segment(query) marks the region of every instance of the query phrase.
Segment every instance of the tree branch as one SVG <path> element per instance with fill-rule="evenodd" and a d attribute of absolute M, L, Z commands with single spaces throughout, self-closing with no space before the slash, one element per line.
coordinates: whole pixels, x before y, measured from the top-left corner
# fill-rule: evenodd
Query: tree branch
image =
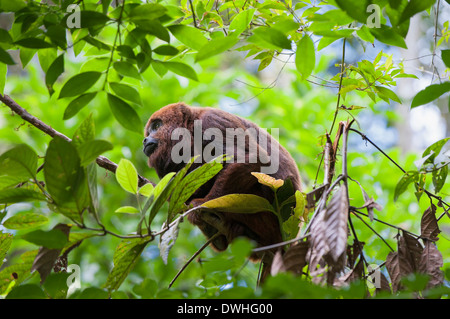
<path fill-rule="evenodd" d="M 72 140 L 65 135 L 57 131 L 36 117 L 32 115 L 25 109 L 18 104 L 11 98 L 7 95 L 0 94 L 0 101 L 10 108 L 13 112 L 19 115 L 20 117 L 51 137 L 57 136 L 66 140 L 70 142 Z M 103 156 L 99 156 L 96 160 L 97 165 L 115 174 L 118 165 L 107 158 Z M 142 176 L 138 175 L 139 183 L 140 187 L 148 183 L 155 184 L 150 181 Z"/>

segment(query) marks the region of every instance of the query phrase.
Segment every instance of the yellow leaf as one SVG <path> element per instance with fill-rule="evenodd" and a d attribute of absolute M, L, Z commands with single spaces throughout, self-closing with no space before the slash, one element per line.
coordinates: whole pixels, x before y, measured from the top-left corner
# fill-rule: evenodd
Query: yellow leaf
<path fill-rule="evenodd" d="M 257 213 L 267 211 L 275 212 L 272 206 L 265 198 L 256 195 L 250 194 L 230 194 L 224 196 L 213 199 L 202 204 L 201 206 L 213 209 L 219 211 L 223 212 L 236 213 L 248 213 L 246 214 Z"/>
<path fill-rule="evenodd" d="M 303 216 L 305 208 L 306 199 L 304 194 L 298 190 L 295 193 L 296 205 L 294 209 L 294 215 L 297 217 Z"/>
<path fill-rule="evenodd" d="M 280 179 L 276 179 L 270 176 L 263 173 L 253 172 L 251 174 L 256 177 L 261 184 L 271 187 L 274 190 L 276 190 L 282 186 L 283 186 L 284 182 L 284 181 Z"/>

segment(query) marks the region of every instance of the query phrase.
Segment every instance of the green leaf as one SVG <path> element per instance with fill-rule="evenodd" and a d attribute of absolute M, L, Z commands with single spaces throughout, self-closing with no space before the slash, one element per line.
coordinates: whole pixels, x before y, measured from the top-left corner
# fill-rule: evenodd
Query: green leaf
<path fill-rule="evenodd" d="M 13 41 L 11 36 L 8 31 L 2 28 L 0 28 L 0 42 L 2 43 L 6 43 L 11 44 Z"/>
<path fill-rule="evenodd" d="M 363 25 L 362 25 L 359 30 L 356 31 L 356 34 L 364 41 L 371 43 L 373 43 L 375 38 L 370 32 L 370 30 L 367 26 Z"/>
<path fill-rule="evenodd" d="M 15 63 L 14 61 L 7 51 L 0 47 L 0 62 L 2 62 L 8 65 L 14 65 Z"/>
<path fill-rule="evenodd" d="M 242 11 L 235 16 L 232 20 L 229 26 L 229 31 L 234 33 L 232 34 L 236 35 L 239 35 L 247 29 L 251 22 L 255 13 L 256 9 L 248 9 Z"/>
<path fill-rule="evenodd" d="M 169 31 L 174 35 L 174 37 L 182 43 L 191 48 L 198 51 L 207 45 L 208 41 L 200 30 L 194 27 L 182 25 L 174 25 L 168 27 Z"/>
<path fill-rule="evenodd" d="M 368 0 L 335 0 L 337 5 L 351 17 L 359 22 L 364 23 L 368 22 L 366 21 L 368 16 L 367 8 L 370 3 Z"/>
<path fill-rule="evenodd" d="M 45 291 L 50 297 L 52 299 L 66 299 L 67 295 L 68 288 L 67 280 L 71 275 L 70 273 L 61 271 L 63 272 L 49 274 L 46 278 L 44 284 L 43 282 L 43 287 Z"/>
<path fill-rule="evenodd" d="M 405 192 L 409 184 L 413 183 L 416 179 L 417 179 L 418 175 L 416 171 L 412 171 L 405 173 L 401 178 L 395 187 L 394 196 L 394 201 L 397 201 L 398 197 L 404 192 Z"/>
<path fill-rule="evenodd" d="M 208 201 L 200 206 L 217 210 L 217 211 L 233 213 L 241 213 L 248 214 L 262 212 L 266 211 L 270 211 L 275 213 L 273 206 L 264 198 L 256 195 L 250 194 L 230 194 Z"/>
<path fill-rule="evenodd" d="M 163 16 L 167 11 L 167 10 L 163 5 L 155 3 L 150 3 L 148 4 L 142 4 L 133 8 L 129 14 L 129 16 L 132 20 L 136 21 L 137 20 L 151 20 L 159 18 Z"/>
<path fill-rule="evenodd" d="M 445 184 L 446 179 L 448 174 L 448 164 L 439 169 L 440 170 L 434 170 L 432 176 L 432 180 L 435 190 L 434 190 L 436 194 L 440 191 Z"/>
<path fill-rule="evenodd" d="M 108 299 L 110 296 L 108 292 L 100 288 L 94 287 L 89 287 L 85 289 L 84 289 L 80 294 L 75 297 L 78 299 L 88 300 L 95 299 Z"/>
<path fill-rule="evenodd" d="M 73 144 L 57 136 L 50 142 L 46 153 L 44 165 L 44 176 L 48 192 L 58 204 L 63 204 L 72 200 L 79 186 L 81 176 L 80 165 L 80 159 L 78 153 Z"/>
<path fill-rule="evenodd" d="M 149 209 L 149 223 L 151 223 L 156 215 L 159 211 L 162 206 L 168 199 L 173 189 L 174 181 L 175 180 L 171 178 L 176 174 L 172 172 L 164 176 L 160 181 L 155 187 L 152 194 L 147 201 L 144 206 L 143 212 L 145 213 Z"/>
<path fill-rule="evenodd" d="M 116 179 L 123 189 L 133 194 L 137 194 L 138 186 L 138 176 L 137 171 L 134 166 L 129 160 L 125 159 L 120 159 L 116 172 Z"/>
<path fill-rule="evenodd" d="M 138 133 L 142 133 L 143 128 L 141 120 L 135 110 L 127 103 L 118 97 L 108 93 L 108 102 L 111 110 L 113 114 L 116 119 L 123 127 L 127 129 Z"/>
<path fill-rule="evenodd" d="M 154 63 L 159 63 L 172 72 L 179 75 L 193 80 L 198 81 L 198 77 L 194 69 L 188 65 L 180 62 L 167 62 L 157 61 L 159 62 L 154 61 Z"/>
<path fill-rule="evenodd" d="M 114 213 L 123 213 L 134 214 L 138 214 L 139 212 L 140 211 L 136 208 L 132 206 L 123 206 L 114 211 L 116 212 Z"/>
<path fill-rule="evenodd" d="M 158 284 L 155 280 L 148 278 L 143 279 L 140 283 L 133 286 L 133 292 L 138 295 L 142 297 L 142 299 L 154 299 L 155 295 L 158 290 Z"/>
<path fill-rule="evenodd" d="M 71 97 L 79 95 L 83 93 L 94 85 L 98 80 L 102 74 L 101 72 L 91 71 L 87 71 L 89 72 L 84 72 L 76 75 L 71 78 L 65 83 L 60 92 L 59 98 L 67 97 Z"/>
<path fill-rule="evenodd" d="M 21 188 L 15 188 L 13 189 L 5 189 L 0 191 L 0 204 L 11 204 L 21 202 L 26 202 L 38 200 L 41 201 L 45 201 L 46 197 L 42 194 L 38 192 L 29 189 Z"/>
<path fill-rule="evenodd" d="M 437 84 L 433 84 L 429 86 L 417 93 L 415 97 L 413 99 L 411 104 L 411 108 L 412 108 L 425 104 L 429 103 L 440 97 L 442 95 L 450 91 L 450 82 L 442 82 L 444 83 Z"/>
<path fill-rule="evenodd" d="M 137 104 L 142 105 L 142 103 L 138 90 L 126 84 L 115 82 L 110 82 L 109 85 L 116 95 L 124 99 Z"/>
<path fill-rule="evenodd" d="M 51 95 L 54 91 L 52 87 L 55 82 L 60 75 L 64 72 L 64 54 L 62 54 L 56 58 L 49 67 L 46 74 L 45 79 L 46 85 Z"/>
<path fill-rule="evenodd" d="M 306 199 L 304 194 L 298 190 L 295 193 L 295 200 L 296 204 L 294 210 L 294 215 L 297 217 L 299 217 L 303 215 L 306 204 Z"/>
<path fill-rule="evenodd" d="M 80 125 L 76 130 L 72 138 L 72 144 L 76 147 L 78 148 L 83 144 L 87 142 L 91 141 L 95 139 L 95 124 L 91 113 Z"/>
<path fill-rule="evenodd" d="M 46 299 L 46 296 L 42 289 L 39 285 L 35 284 L 26 284 L 22 285 L 16 286 L 9 292 L 5 299 Z"/>
<path fill-rule="evenodd" d="M 52 25 L 48 26 L 46 33 L 46 37 L 47 35 L 53 43 L 61 48 L 61 49 L 66 50 L 67 48 L 66 32 L 66 28 L 64 26 L 54 24 L 56 25 Z"/>
<path fill-rule="evenodd" d="M 132 48 L 128 45 L 118 45 L 116 48 L 117 52 L 123 57 L 131 59 L 135 59 L 136 57 Z"/>
<path fill-rule="evenodd" d="M 84 10 L 80 11 L 80 16 L 81 28 L 89 28 L 91 27 L 103 25 L 110 20 L 105 14 L 95 11 Z"/>
<path fill-rule="evenodd" d="M 78 148 L 78 152 L 81 160 L 81 166 L 86 166 L 96 159 L 98 156 L 107 151 L 113 149 L 113 145 L 109 142 L 104 140 L 91 140 L 93 141 L 88 141 L 84 143 Z"/>
<path fill-rule="evenodd" d="M 315 49 L 314 44 L 311 38 L 307 34 L 297 43 L 297 47 L 295 61 L 296 67 L 301 76 L 302 80 L 306 80 L 310 76 L 314 69 L 315 65 Z"/>
<path fill-rule="evenodd" d="M 70 119 L 74 116 L 82 109 L 91 102 L 94 97 L 96 96 L 97 92 L 91 92 L 80 95 L 71 101 L 67 106 L 64 112 L 63 119 L 64 120 Z"/>
<path fill-rule="evenodd" d="M 224 52 L 230 49 L 235 45 L 236 45 L 239 40 L 237 37 L 229 36 L 228 37 L 218 38 L 214 39 L 210 41 L 200 49 L 195 59 L 196 62 L 198 62 L 219 54 Z"/>
<path fill-rule="evenodd" d="M 150 183 L 147 183 L 139 189 L 138 193 L 144 196 L 149 197 L 152 195 L 152 194 L 154 190 L 154 186 Z"/>
<path fill-rule="evenodd" d="M 158 47 L 154 49 L 153 48 L 153 52 L 159 54 L 159 55 L 172 56 L 176 55 L 179 53 L 178 49 L 170 45 L 162 45 Z"/>
<path fill-rule="evenodd" d="M 436 1 L 437 0 L 409 0 L 408 4 L 402 13 L 402 14 L 397 24 L 398 25 L 414 16 L 416 14 L 420 12 L 424 11 L 433 5 Z"/>
<path fill-rule="evenodd" d="M 5 257 L 10 247 L 13 240 L 13 235 L 9 233 L 4 233 L 0 232 L 0 266 L 2 265 Z"/>
<path fill-rule="evenodd" d="M 292 239 L 296 237 L 298 233 L 300 220 L 297 216 L 293 215 L 290 215 L 282 224 L 282 229 L 286 236 L 285 235 L 286 240 Z"/>
<path fill-rule="evenodd" d="M 126 239 L 121 242 L 116 249 L 113 259 L 114 265 L 106 280 L 105 287 L 109 290 L 117 290 L 134 267 L 138 259 L 148 242 L 148 240 L 142 239 Z"/>
<path fill-rule="evenodd" d="M 89 36 L 85 36 L 83 39 L 84 41 L 97 48 L 100 50 L 110 51 L 111 49 L 111 47 L 105 43 L 95 38 Z"/>
<path fill-rule="evenodd" d="M 441 151 L 443 147 L 450 139 L 450 137 L 446 138 L 442 139 L 434 143 L 428 147 L 427 148 L 422 155 L 422 158 L 428 157 L 424 163 L 422 164 L 433 163 L 436 157 Z"/>
<path fill-rule="evenodd" d="M 195 192 L 198 188 L 204 184 L 213 177 L 222 169 L 223 165 L 215 160 L 213 160 L 207 163 L 206 163 L 192 171 L 177 184 L 174 189 L 169 203 L 168 222 L 171 222 L 172 217 L 183 209 L 185 203 Z"/>
<path fill-rule="evenodd" d="M 144 30 L 148 33 L 155 36 L 164 41 L 169 42 L 170 42 L 170 35 L 166 28 L 157 20 L 141 20 L 137 21 L 138 26 Z"/>
<path fill-rule="evenodd" d="M 39 38 L 26 38 L 16 41 L 15 44 L 16 44 L 26 48 L 38 49 L 54 47 L 54 45 L 43 40 Z"/>
<path fill-rule="evenodd" d="M 375 87 L 378 92 L 378 93 L 382 98 L 385 97 L 398 103 L 401 103 L 401 101 L 397 95 L 391 90 L 385 87 L 377 86 L 375 86 Z"/>
<path fill-rule="evenodd" d="M 58 229 L 53 229 L 48 231 L 38 230 L 30 232 L 19 237 L 25 240 L 36 245 L 45 247 L 51 249 L 62 249 L 68 241 L 67 237 L 68 236 Z"/>
<path fill-rule="evenodd" d="M 443 61 L 447 68 L 450 68 L 450 50 L 441 50 L 441 57 Z"/>
<path fill-rule="evenodd" d="M 137 79 L 137 80 L 141 80 L 141 77 L 139 72 L 136 67 L 132 64 L 128 62 L 123 61 L 121 62 L 115 62 L 113 65 L 114 68 L 120 75 Z"/>
<path fill-rule="evenodd" d="M 29 179 L 34 179 L 36 174 L 38 161 L 38 157 L 35 151 L 26 144 L 20 144 L 7 151 L 0 156 L 0 188 L 9 186 L 13 186 Z"/>
<path fill-rule="evenodd" d="M 404 39 L 401 35 L 396 32 L 396 30 L 385 25 L 381 25 L 380 28 L 370 28 L 370 31 L 374 36 L 379 41 L 389 45 L 397 46 L 406 49 L 408 48 Z"/>
<path fill-rule="evenodd" d="M 42 225 L 48 222 L 50 220 L 45 216 L 40 214 L 34 213 L 30 213 L 20 213 L 13 216 L 9 218 L 3 222 L 3 226 L 8 229 L 24 229 L 31 228 Z"/>
<path fill-rule="evenodd" d="M 38 53 L 38 55 L 39 63 L 44 73 L 48 72 L 49 67 L 52 63 L 57 57 L 57 52 L 56 48 L 48 48 L 46 49 L 39 49 L 37 53 Z"/>
<path fill-rule="evenodd" d="M 37 51 L 36 49 L 32 49 L 22 48 L 18 51 L 20 51 L 19 55 L 21 63 L 22 63 L 22 67 L 25 68 L 26 66 L 34 56 Z"/>
<path fill-rule="evenodd" d="M 277 29 L 268 27 L 260 27 L 253 30 L 253 34 L 260 38 L 263 41 L 275 46 L 275 47 L 283 49 L 291 49 L 291 42 L 284 33 Z"/>

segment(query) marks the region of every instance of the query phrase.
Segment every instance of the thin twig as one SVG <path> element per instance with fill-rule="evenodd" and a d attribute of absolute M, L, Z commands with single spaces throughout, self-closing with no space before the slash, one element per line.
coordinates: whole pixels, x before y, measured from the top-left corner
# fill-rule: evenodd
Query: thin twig
<path fill-rule="evenodd" d="M 435 64 L 434 63 L 434 59 L 436 55 L 437 43 L 437 30 L 438 24 L 439 12 L 440 0 L 438 0 L 437 3 L 435 10 L 435 15 L 434 34 L 434 44 L 432 58 L 431 64 L 433 68 L 433 72 L 431 82 L 433 82 L 435 74 L 437 74 L 440 83 L 441 81 L 441 79 L 439 73 Z"/>
<path fill-rule="evenodd" d="M 365 220 L 360 217 L 362 216 L 357 215 L 356 212 L 363 214 L 364 213 L 355 210 L 351 210 L 351 211 L 355 217 L 356 216 L 359 219 L 378 237 L 389 247 L 389 249 L 393 252 L 395 251 L 387 242 L 379 233 L 368 224 Z"/>
<path fill-rule="evenodd" d="M 330 130 L 330 134 L 332 133 L 339 109 L 340 103 L 340 98 L 341 96 L 340 91 L 342 87 L 343 78 L 344 74 L 345 66 L 345 54 L 346 38 L 344 38 L 343 43 L 342 50 L 341 69 L 340 79 L 338 95 L 337 103 L 336 107 L 332 124 Z"/>
<path fill-rule="evenodd" d="M 408 233 L 413 236 L 417 238 L 420 238 L 420 236 L 402 228 L 391 224 L 381 220 L 374 218 L 373 220 L 388 226 Z M 369 217 L 368 215 L 362 212 L 361 212 L 355 208 L 350 206 L 350 210 L 364 216 Z"/>
<path fill-rule="evenodd" d="M 346 38 L 344 38 L 343 42 L 342 51 L 341 64 L 340 81 L 338 91 L 338 95 L 336 107 L 331 127 L 329 133 L 330 134 L 332 133 L 337 117 L 339 111 L 340 101 L 341 94 L 340 93 L 342 86 L 343 79 L 345 67 L 345 54 Z M 314 185 L 316 185 L 319 173 L 320 168 L 324 159 L 324 155 L 323 153 L 316 173 L 316 174 L 314 182 Z"/>
<path fill-rule="evenodd" d="M 405 174 L 407 172 L 401 166 L 388 155 L 364 134 L 357 130 L 352 128 L 348 129 L 359 134 L 363 139 L 363 140 L 367 141 L 371 144 L 386 157 L 394 164 Z M 436 195 L 423 188 L 422 188 L 424 192 L 428 197 L 432 197 L 436 199 L 448 207 L 450 207 L 450 204 L 449 204 L 442 200 L 442 197 Z M 417 182 L 416 185 L 418 185 L 419 186 Z"/>
<path fill-rule="evenodd" d="M 286 245 L 300 241 L 308 237 L 311 234 L 307 233 L 306 234 L 296 238 L 286 241 L 275 244 L 270 245 L 256 248 L 252 250 L 252 253 L 260 252 L 274 249 L 275 248 L 281 247 Z"/>
<path fill-rule="evenodd" d="M 172 280 L 169 285 L 168 288 L 172 288 L 171 287 L 176 280 L 187 267 L 195 258 L 215 239 L 222 234 L 218 232 L 208 239 L 208 241 L 195 253 L 194 254 L 183 266 Z"/>
<path fill-rule="evenodd" d="M 388 155 L 380 148 L 366 136 L 366 135 L 359 131 L 355 129 L 351 128 L 348 129 L 357 133 L 361 136 L 363 140 L 367 141 L 371 144 L 380 152 L 386 157 L 394 164 L 404 173 L 406 173 L 406 171 L 398 164 Z"/>
<path fill-rule="evenodd" d="M 117 29 L 113 43 L 113 45 L 111 51 L 110 57 L 107 68 L 106 67 L 105 79 L 103 85 L 102 90 L 105 90 L 106 85 L 108 81 L 108 78 L 109 70 L 111 66 L 113 59 L 116 47 L 116 43 L 119 36 L 120 38 L 120 27 L 125 6 L 125 0 L 123 0 L 122 6 L 120 12 L 119 17 L 117 21 Z"/>
<path fill-rule="evenodd" d="M 350 228 L 354 237 L 354 241 L 355 239 L 359 250 L 359 253 L 365 265 L 368 266 L 369 264 L 366 259 L 363 252 L 363 247 L 357 236 L 352 220 L 349 214 L 348 219 L 348 221 L 350 225 Z"/>
<path fill-rule="evenodd" d="M 198 26 L 197 25 L 195 12 L 193 6 L 192 0 L 189 0 L 190 7 L 192 12 L 193 17 L 193 21 L 194 25 L 197 29 Z"/>

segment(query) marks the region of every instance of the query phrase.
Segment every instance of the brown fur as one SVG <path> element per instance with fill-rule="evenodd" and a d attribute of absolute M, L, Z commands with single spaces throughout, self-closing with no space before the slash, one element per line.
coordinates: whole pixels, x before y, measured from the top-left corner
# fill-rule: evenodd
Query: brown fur
<path fill-rule="evenodd" d="M 175 164 L 171 159 L 171 149 L 178 141 L 171 141 L 171 132 L 178 127 L 188 128 L 193 137 L 194 120 L 202 120 L 203 131 L 211 127 L 219 128 L 225 137 L 225 128 L 253 128 L 260 130 L 257 125 L 247 120 L 218 109 L 203 107 L 190 107 L 183 103 L 175 103 L 163 107 L 151 116 L 145 128 L 145 137 L 149 136 L 158 140 L 158 145 L 153 153 L 149 157 L 149 166 L 155 168 L 160 178 L 170 172 L 178 172 L 185 164 Z M 236 163 L 224 163 L 223 169 L 212 179 L 198 190 L 189 200 L 187 204 L 192 204 L 196 207 L 209 200 L 225 195 L 238 193 L 259 195 L 272 202 L 274 198 L 273 192 L 270 188 L 259 183 L 251 172 L 260 172 L 262 163 Z M 245 236 L 255 240 L 260 247 L 280 242 L 281 235 L 277 218 L 273 213 L 267 212 L 252 214 L 237 214 L 217 212 L 214 216 L 221 225 L 223 234 L 213 241 L 212 246 L 218 250 L 225 250 L 230 242 L 236 237 Z M 291 179 L 295 189 L 301 189 L 299 173 L 296 164 L 290 155 L 283 147 L 279 145 L 279 170 L 271 176 L 277 179 Z M 200 228 L 206 236 L 210 237 L 216 233 L 217 229 L 204 221 L 201 217 L 203 212 L 193 212 L 188 217 L 189 221 Z M 162 126 L 156 131 L 150 131 L 151 123 L 158 119 L 162 121 Z M 279 143 L 269 135 L 269 143 Z M 195 168 L 202 164 L 194 164 L 191 170 Z M 267 152 L 271 153 L 269 146 Z M 205 141 L 203 146 L 209 142 Z M 256 258 L 261 256 L 252 256 Z"/>

